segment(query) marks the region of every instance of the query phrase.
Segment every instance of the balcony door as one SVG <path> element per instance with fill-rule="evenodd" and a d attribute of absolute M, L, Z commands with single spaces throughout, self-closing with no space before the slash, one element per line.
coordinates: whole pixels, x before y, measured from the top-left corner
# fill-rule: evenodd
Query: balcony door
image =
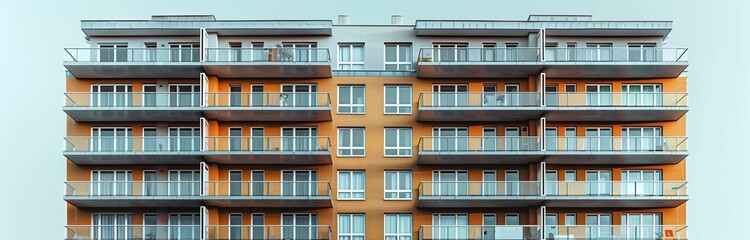
<path fill-rule="evenodd" d="M 98 84 L 94 85 L 91 85 L 91 92 L 90 107 L 131 107 L 133 99 L 132 92 L 132 85 L 128 84 Z"/>
<path fill-rule="evenodd" d="M 493 127 L 484 127 L 483 130 L 482 149 L 480 150 L 487 152 L 497 151 L 497 146 L 498 142 L 497 135 L 497 128 Z"/>
<path fill-rule="evenodd" d="M 482 231 L 482 240 L 494 240 L 496 239 L 495 235 L 497 223 L 497 216 L 494 214 L 483 214 Z"/>
<path fill-rule="evenodd" d="M 505 84 L 505 93 L 506 97 L 504 105 L 509 106 L 520 106 L 521 104 L 521 97 L 519 93 L 520 91 L 520 85 L 518 84 Z"/>
<path fill-rule="evenodd" d="M 169 215 L 169 239 L 200 239 L 200 232 L 201 218 L 199 213 L 173 213 Z"/>
<path fill-rule="evenodd" d="M 519 196 L 520 194 L 520 176 L 519 171 L 515 170 L 506 170 L 505 173 L 505 195 L 508 196 Z"/>
<path fill-rule="evenodd" d="M 613 147 L 612 138 L 612 129 L 607 127 L 608 128 L 586 128 L 586 140 L 585 144 L 586 146 L 585 150 L 590 151 L 611 151 Z"/>
<path fill-rule="evenodd" d="M 170 127 L 168 131 L 170 151 L 199 151 L 201 142 L 200 128 L 194 127 Z"/>
<path fill-rule="evenodd" d="M 196 170 L 170 170 L 168 178 L 169 183 L 168 187 L 170 196 L 196 196 L 200 195 L 201 191 L 200 187 L 201 185 L 200 171 Z"/>
<path fill-rule="evenodd" d="M 586 46 L 587 47 L 586 54 L 586 58 L 588 61 L 603 62 L 613 61 L 613 47 L 612 43 L 587 43 Z"/>
<path fill-rule="evenodd" d="M 317 147 L 317 137 L 318 133 L 316 127 L 282 127 L 281 147 L 280 151 L 314 151 Z"/>
<path fill-rule="evenodd" d="M 265 106 L 266 102 L 266 95 L 264 94 L 265 90 L 264 89 L 264 85 L 260 84 L 253 84 L 251 86 L 250 101 L 250 105 L 254 107 L 258 107 Z M 288 89 L 289 90 L 293 90 L 294 88 L 293 87 Z"/>
<path fill-rule="evenodd" d="M 132 151 L 133 147 L 132 128 L 126 127 L 114 127 L 110 128 L 96 127 L 92 128 L 91 151 L 96 152 L 125 152 Z"/>
<path fill-rule="evenodd" d="M 545 174 L 545 191 L 546 195 L 550 196 L 554 196 L 558 195 L 558 183 L 559 185 L 558 179 L 558 175 L 557 171 L 551 170 L 553 171 L 546 171 Z"/>
<path fill-rule="evenodd" d="M 505 101 L 505 96 L 501 94 L 498 93 L 497 89 L 497 85 L 493 84 L 485 84 L 484 86 L 483 84 L 482 101 L 482 106 L 500 106 L 504 105 Z"/>
<path fill-rule="evenodd" d="M 433 43 L 433 57 L 435 60 L 435 62 L 464 62 L 468 60 L 468 52 L 467 48 L 469 43 Z"/>
<path fill-rule="evenodd" d="M 544 234 L 548 237 L 546 238 L 549 239 L 553 240 L 555 235 L 556 237 L 558 234 L 558 228 L 555 226 L 559 225 L 558 221 L 558 217 L 557 214 L 551 213 L 553 214 L 546 214 L 545 219 L 545 225 L 546 225 Z"/>
<path fill-rule="evenodd" d="M 105 44 L 99 44 L 99 62 L 128 62 L 128 47 L 126 43 L 109 43 Z"/>
<path fill-rule="evenodd" d="M 627 50 L 628 55 L 627 60 L 633 62 L 651 62 L 659 60 L 658 52 L 656 48 L 656 43 L 628 43 L 628 52 Z"/>
<path fill-rule="evenodd" d="M 196 62 L 200 61 L 200 43 L 169 43 L 170 53 L 170 62 Z"/>
<path fill-rule="evenodd" d="M 280 95 L 279 106 L 304 107 L 317 106 L 318 101 L 317 98 L 317 84 L 284 84 L 280 87 L 282 88 L 282 92 Z"/>
<path fill-rule="evenodd" d="M 315 48 L 317 47 L 317 43 L 294 43 L 286 42 L 282 45 L 284 49 L 280 49 L 279 58 L 280 61 L 308 62 L 315 62 L 324 59 L 318 59 L 319 57 L 317 52 Z"/>
<path fill-rule="evenodd" d="M 318 236 L 318 218 L 317 214 L 282 214 L 281 218 L 281 239 L 317 239 L 321 236 Z"/>
<path fill-rule="evenodd" d="M 435 182 L 433 188 L 433 195 L 438 196 L 468 196 L 468 171 L 462 170 L 457 171 L 455 170 L 438 170 L 433 172 L 432 182 Z"/>
<path fill-rule="evenodd" d="M 433 149 L 437 151 L 464 151 L 468 150 L 469 143 L 468 132 L 468 128 L 433 128 Z"/>
<path fill-rule="evenodd" d="M 170 102 L 169 106 L 174 107 L 196 107 L 200 106 L 201 95 L 200 84 L 169 84 Z"/>
<path fill-rule="evenodd" d="M 548 106 L 557 106 L 559 105 L 558 100 L 559 96 L 557 92 L 558 92 L 557 85 L 549 85 L 549 84 L 545 86 L 545 105 Z"/>
<path fill-rule="evenodd" d="M 90 194 L 93 196 L 131 196 L 133 193 L 132 171 L 124 171 L 118 170 L 116 171 L 92 171 Z"/>
<path fill-rule="evenodd" d="M 238 127 L 230 127 L 229 130 L 229 150 L 232 151 L 242 151 L 243 149 L 243 145 L 242 128 Z"/>
<path fill-rule="evenodd" d="M 597 170 L 595 171 L 586 171 L 586 195 L 599 196 L 608 196 L 612 195 L 612 175 L 611 171 L 607 170 Z"/>
<path fill-rule="evenodd" d="M 505 150 L 508 151 L 517 151 L 521 150 L 521 146 L 520 129 L 519 127 L 506 127 L 505 130 Z"/>
<path fill-rule="evenodd" d="M 264 136 L 264 128 L 256 127 L 252 128 L 251 129 L 251 151 L 262 151 L 265 149 Z M 294 132 L 293 131 L 289 134 L 293 134 Z"/>
<path fill-rule="evenodd" d="M 586 214 L 586 239 L 612 239 L 613 235 L 612 228 L 612 218 L 611 214 Z"/>
<path fill-rule="evenodd" d="M 660 151 L 664 149 L 664 143 L 661 139 L 662 135 L 662 127 L 628 127 L 622 129 L 622 150 L 627 151 Z"/>
<path fill-rule="evenodd" d="M 621 86 L 622 96 L 622 106 L 663 106 L 662 84 L 624 84 Z"/>
<path fill-rule="evenodd" d="M 546 150 L 553 151 L 557 151 L 558 145 L 558 135 L 557 128 L 553 127 L 551 128 L 547 128 L 545 129 L 545 133 L 546 145 L 545 143 Z"/>
<path fill-rule="evenodd" d="M 433 239 L 469 239 L 468 218 L 468 214 L 433 214 Z"/>
<path fill-rule="evenodd" d="M 574 127 L 566 127 L 565 130 L 565 142 L 564 147 L 565 145 L 565 151 L 574 151 L 579 150 L 579 148 L 577 142 L 577 129 Z"/>
<path fill-rule="evenodd" d="M 438 107 L 447 107 L 468 106 L 469 97 L 468 92 L 468 84 L 434 84 L 433 87 L 433 106 Z"/>
<path fill-rule="evenodd" d="M 647 213 L 643 214 L 621 214 L 621 225 L 626 225 L 625 229 L 622 229 L 621 236 L 623 240 L 651 240 L 662 239 L 663 233 L 661 218 L 661 214 L 655 213 Z"/>
<path fill-rule="evenodd" d="M 243 104 L 243 100 L 242 102 L 243 97 L 242 88 L 241 84 L 233 84 L 229 86 L 229 106 L 232 107 L 241 107 Z"/>
<path fill-rule="evenodd" d="M 613 106 L 612 93 L 612 86 L 608 84 L 587 84 L 586 87 L 586 106 Z"/>
<path fill-rule="evenodd" d="M 497 196 L 497 172 L 488 170 L 487 171 L 483 171 L 482 195 L 485 196 Z"/>
<path fill-rule="evenodd" d="M 281 191 L 283 196 L 318 196 L 318 175 L 317 171 L 313 170 L 292 170 L 286 171 L 282 171 L 282 178 Z"/>
<path fill-rule="evenodd" d="M 661 196 L 663 191 L 662 184 L 662 172 L 659 170 L 624 170 L 621 177 L 622 185 L 622 194 L 629 196 Z"/>
<path fill-rule="evenodd" d="M 92 224 L 91 239 L 103 240 L 108 239 L 131 239 L 135 237 L 133 231 L 133 223 L 132 214 L 128 213 L 94 213 L 92 216 Z"/>

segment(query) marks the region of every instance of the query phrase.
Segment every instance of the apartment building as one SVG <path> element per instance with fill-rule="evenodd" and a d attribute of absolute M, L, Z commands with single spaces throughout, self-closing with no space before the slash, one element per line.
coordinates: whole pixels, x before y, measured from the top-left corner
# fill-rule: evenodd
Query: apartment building
<path fill-rule="evenodd" d="M 65 49 L 67 134 L 63 153 L 67 163 L 64 199 L 67 203 L 66 239 L 377 239 L 396 240 L 505 239 L 687 239 L 686 206 L 688 199 L 686 169 L 687 49 L 665 47 L 672 21 L 599 21 L 587 15 L 533 15 L 525 20 L 418 20 L 413 24 L 404 24 L 402 16 L 394 15 L 388 25 L 354 25 L 346 15 L 339 16 L 336 25 L 330 20 L 218 20 L 212 15 L 167 15 L 144 20 L 85 20 L 80 23 L 89 47 Z"/>

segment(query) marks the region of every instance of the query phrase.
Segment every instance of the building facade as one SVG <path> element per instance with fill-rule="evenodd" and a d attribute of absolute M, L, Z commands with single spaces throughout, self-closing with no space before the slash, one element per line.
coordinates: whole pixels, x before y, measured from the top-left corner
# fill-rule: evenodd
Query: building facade
<path fill-rule="evenodd" d="M 67 134 L 65 138 L 67 223 L 67 239 L 583 239 L 687 239 L 687 182 L 686 169 L 687 49 L 663 46 L 673 26 L 670 21 L 596 21 L 585 15 L 532 15 L 526 20 L 417 20 L 415 24 L 403 24 L 401 16 L 393 16 L 389 25 L 350 25 L 348 16 L 339 16 L 338 25 L 329 20 L 217 20 L 211 15 L 154 16 L 149 20 L 83 20 L 81 25 L 89 48 L 65 48 Z"/>

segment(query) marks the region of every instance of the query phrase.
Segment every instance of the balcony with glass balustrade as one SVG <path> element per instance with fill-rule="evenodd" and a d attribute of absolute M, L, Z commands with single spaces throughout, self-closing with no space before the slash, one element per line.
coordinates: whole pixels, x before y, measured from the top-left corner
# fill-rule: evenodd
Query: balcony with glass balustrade
<path fill-rule="evenodd" d="M 677 121 L 688 112 L 688 93 L 662 92 L 546 92 L 545 97 L 545 116 L 548 121 Z"/>
<path fill-rule="evenodd" d="M 302 137 L 298 136 L 238 136 L 220 137 L 210 136 L 206 139 L 207 145 L 207 149 L 202 153 L 207 161 L 225 164 L 294 164 L 309 165 L 332 164 L 331 146 L 329 137 L 319 136 Z"/>
<path fill-rule="evenodd" d="M 688 191 L 687 187 L 688 183 L 684 181 L 660 181 L 654 180 L 632 181 L 605 181 L 546 181 L 544 185 L 545 198 L 545 205 L 549 207 L 578 208 L 598 207 L 607 208 L 667 208 L 676 207 L 684 203 L 688 200 Z"/>
<path fill-rule="evenodd" d="M 329 93 L 308 92 L 277 92 L 273 93 L 265 92 L 228 92 L 226 93 L 207 93 L 206 99 L 207 103 L 204 109 L 206 117 L 223 121 L 262 121 L 271 122 L 284 121 L 307 122 L 332 121 L 331 104 Z"/>
<path fill-rule="evenodd" d="M 204 71 L 200 61 L 201 48 L 137 48 L 112 46 L 114 47 L 88 48 L 66 48 L 63 65 L 77 78 L 83 79 L 88 78 L 192 78 Z"/>
<path fill-rule="evenodd" d="M 568 48 L 546 47 L 508 47 L 502 48 L 490 47 L 480 48 L 458 47 L 448 48 L 421 48 L 418 56 L 417 76 L 424 78 L 524 78 L 537 75 L 543 71 L 549 76 L 560 78 L 671 78 L 680 76 L 688 65 L 688 52 L 686 48 L 636 47 L 582 47 Z"/>
<path fill-rule="evenodd" d="M 203 110 L 201 106 L 201 93 L 197 92 L 69 92 L 65 94 L 65 104 L 62 110 L 76 122 L 111 122 L 134 121 L 159 121 L 182 122 L 195 122 L 203 116 Z"/>
<path fill-rule="evenodd" d="M 328 48 L 302 48 L 281 47 L 277 48 L 205 48 L 206 56 L 203 66 L 207 74 L 221 77 L 250 78 L 327 78 L 332 76 L 330 54 Z"/>
<path fill-rule="evenodd" d="M 206 194 L 203 199 L 207 205 L 222 207 L 288 208 L 329 208 L 333 206 L 331 195 L 331 186 L 329 182 L 325 181 L 208 181 L 206 184 Z"/>
<path fill-rule="evenodd" d="M 683 225 L 660 225 L 656 223 L 649 223 L 645 222 L 631 225 L 545 225 L 545 233 L 546 239 L 563 240 L 594 239 L 623 239 L 642 240 L 665 239 L 684 240 L 688 239 L 687 226 Z"/>
<path fill-rule="evenodd" d="M 459 224 L 453 225 L 421 225 L 418 230 L 419 240 L 445 240 L 468 239 L 502 239 L 535 240 L 541 239 L 540 235 L 541 227 L 538 225 L 469 225 L 465 223 Z"/>
<path fill-rule="evenodd" d="M 483 122 L 510 121 L 527 121 L 533 119 L 538 119 L 543 115 L 544 110 L 541 106 L 541 93 L 537 92 L 431 92 L 429 93 L 421 93 L 419 97 L 418 121 L 443 122 L 454 122 L 479 121 Z"/>
<path fill-rule="evenodd" d="M 501 136 L 460 136 L 456 137 L 421 137 L 418 145 L 419 151 L 418 164 L 523 164 L 540 161 L 544 155 L 541 149 L 541 141 L 539 137 L 531 136 L 506 137 Z"/>
<path fill-rule="evenodd" d="M 275 240 L 298 239 L 305 239 L 328 240 L 332 239 L 332 233 L 329 225 L 303 225 L 298 225 L 210 225 L 207 227 L 208 235 L 206 240 L 220 240 L 233 239 L 256 240 Z"/>
<path fill-rule="evenodd" d="M 64 200 L 77 207 L 198 207 L 203 204 L 201 193 L 201 181 L 70 181 L 65 183 L 65 191 Z"/>
<path fill-rule="evenodd" d="M 491 208 L 514 207 L 525 207 L 536 206 L 542 203 L 540 182 L 536 181 L 433 181 L 431 182 L 420 182 L 418 189 L 419 193 L 417 207 L 424 208 Z"/>
<path fill-rule="evenodd" d="M 688 156 L 687 137 L 667 136 L 573 136 L 569 137 L 557 136 L 549 136 L 545 138 L 545 144 L 544 160 L 549 164 L 663 164 L 672 164 L 677 163 L 684 159 Z"/>
<path fill-rule="evenodd" d="M 199 164 L 203 159 L 203 153 L 201 150 L 201 136 L 180 137 L 172 136 L 116 136 L 111 136 L 90 137 L 86 136 L 70 136 L 64 138 L 65 146 L 63 155 L 75 163 L 80 165 L 95 164 L 143 164 L 147 165 L 152 164 Z"/>
<path fill-rule="evenodd" d="M 158 240 L 165 239 L 183 239 L 196 240 L 200 239 L 201 231 L 201 226 L 196 224 L 184 225 L 145 225 L 123 224 L 116 224 L 85 225 L 71 225 L 65 226 L 66 230 L 66 240 L 91 240 L 96 239 L 105 240 L 146 239 Z"/>

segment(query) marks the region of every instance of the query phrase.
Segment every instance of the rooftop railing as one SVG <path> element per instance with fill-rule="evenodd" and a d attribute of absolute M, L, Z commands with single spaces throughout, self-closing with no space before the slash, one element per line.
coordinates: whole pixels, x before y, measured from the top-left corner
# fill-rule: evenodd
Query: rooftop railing
<path fill-rule="evenodd" d="M 210 107 L 281 107 L 330 107 L 331 102 L 329 93 L 319 93 L 321 92 L 308 93 L 296 92 L 298 93 L 284 92 L 257 92 L 224 92 L 220 93 L 216 92 L 207 94 L 207 106 Z"/>
<path fill-rule="evenodd" d="M 93 62 L 106 63 L 129 62 L 137 62 L 141 63 L 150 62 L 200 62 L 200 48 L 141 48 L 119 47 L 112 47 L 108 48 L 65 48 L 65 61 L 78 62 Z"/>
<path fill-rule="evenodd" d="M 65 183 L 66 189 L 65 196 L 74 196 L 78 197 L 87 196 L 91 196 L 95 197 L 102 196 L 152 197 L 155 196 L 165 197 L 172 196 L 200 196 L 201 192 L 201 181 L 70 181 Z"/>
<path fill-rule="evenodd" d="M 419 100 L 420 107 L 537 107 L 541 106 L 541 94 L 538 92 L 461 92 L 454 93 L 438 92 L 431 92 L 429 93 L 421 93 Z"/>
<path fill-rule="evenodd" d="M 226 151 L 232 151 L 255 152 L 259 153 L 266 152 L 293 152 L 296 154 L 302 154 L 323 151 L 330 151 L 331 146 L 329 137 L 322 136 L 298 137 L 257 136 L 258 137 L 249 136 L 223 137 L 207 137 L 208 147 L 207 151 L 221 152 Z"/>
<path fill-rule="evenodd" d="M 462 47 L 454 48 L 449 47 L 447 48 L 421 48 L 418 57 L 418 62 L 433 62 L 446 63 L 455 62 L 459 63 L 466 62 L 484 62 L 488 63 L 497 62 L 530 62 L 539 61 L 540 57 L 540 48 L 536 47 L 519 47 L 497 48 L 476 48 Z"/>
<path fill-rule="evenodd" d="M 656 196 L 663 196 L 674 197 L 687 196 L 687 182 L 683 181 L 564 181 L 547 181 L 545 184 L 545 192 L 547 196 L 612 196 L 633 197 Z"/>
<path fill-rule="evenodd" d="M 423 152 L 474 152 L 480 153 L 505 152 L 532 151 L 541 151 L 540 138 L 532 136 L 508 137 L 497 136 L 475 137 L 464 136 L 462 137 L 420 137 L 419 150 Z"/>
<path fill-rule="evenodd" d="M 207 196 L 228 196 L 257 197 L 331 197 L 331 187 L 330 182 L 324 181 L 209 181 L 207 184 Z"/>
<path fill-rule="evenodd" d="M 540 182 L 536 181 L 444 181 L 440 182 L 424 181 L 419 184 L 419 191 L 420 197 L 440 197 L 444 196 L 457 197 L 479 196 L 490 197 L 501 197 L 524 196 L 540 196 Z"/>
<path fill-rule="evenodd" d="M 598 92 L 594 93 L 568 92 L 549 92 L 545 94 L 546 106 L 555 107 L 687 107 L 688 103 L 687 93 L 671 93 L 661 92 L 641 93 L 619 92 Z"/>
<path fill-rule="evenodd" d="M 209 225 L 208 228 L 209 235 L 206 240 L 221 240 L 232 239 L 255 240 L 283 240 L 285 239 L 328 240 L 332 238 L 330 225 Z"/>
<path fill-rule="evenodd" d="M 206 62 L 234 62 L 241 63 L 264 62 L 280 62 L 293 63 L 297 62 L 304 63 L 331 62 L 329 50 L 326 48 L 291 48 L 283 47 L 281 48 L 206 48 Z"/>
<path fill-rule="evenodd" d="M 663 152 L 687 152 L 687 137 L 655 136 L 640 136 L 636 137 L 618 136 L 588 136 L 560 137 L 550 136 L 546 138 L 546 151 L 581 151 L 596 152 L 619 151 Z"/>

